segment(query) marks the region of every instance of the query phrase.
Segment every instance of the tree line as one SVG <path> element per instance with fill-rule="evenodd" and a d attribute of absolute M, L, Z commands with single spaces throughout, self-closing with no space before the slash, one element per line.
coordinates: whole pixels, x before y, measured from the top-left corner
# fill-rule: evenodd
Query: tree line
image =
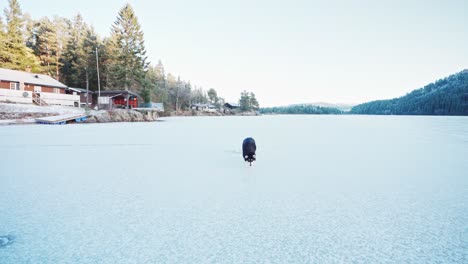
<path fill-rule="evenodd" d="M 468 115 L 468 70 L 463 71 L 425 86 L 425 87 L 415 90 L 402 97 L 386 100 L 379 100 L 358 105 L 352 108 L 351 113 L 356 114 L 370 114 L 385 115 L 389 114 L 398 115 Z"/>
<path fill-rule="evenodd" d="M 92 26 L 86 23 L 79 13 L 71 19 L 58 16 L 32 19 L 30 15 L 22 12 L 18 0 L 8 0 L 8 6 L 4 10 L 4 18 L 0 16 L 0 67 L 17 70 L 46 74 L 56 79 L 70 87 L 81 88 L 88 88 L 93 91 L 98 90 L 97 62 L 97 53 L 99 58 L 100 85 L 102 89 L 115 90 L 129 90 L 140 94 L 145 102 L 155 101 L 164 103 L 167 108 L 178 111 L 188 108 L 192 103 L 210 103 L 218 105 L 223 105 L 224 101 L 213 88 L 206 91 L 200 86 L 194 85 L 178 76 L 166 72 L 161 61 L 153 66 L 148 60 L 144 40 L 144 35 L 137 17 L 131 5 L 127 4 L 120 9 L 114 22 L 111 27 L 110 37 L 102 37 L 97 34 Z"/>
<path fill-rule="evenodd" d="M 299 105 L 294 105 L 274 107 L 268 107 L 262 108 L 260 109 L 260 113 L 267 114 L 340 114 L 344 113 L 340 110 L 336 108 L 326 107 L 317 106 L 308 104 L 297 104 Z"/>

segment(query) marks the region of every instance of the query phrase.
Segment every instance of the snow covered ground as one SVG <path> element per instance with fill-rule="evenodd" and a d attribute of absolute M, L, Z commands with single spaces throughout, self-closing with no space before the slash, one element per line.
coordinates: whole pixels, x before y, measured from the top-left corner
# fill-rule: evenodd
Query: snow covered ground
<path fill-rule="evenodd" d="M 85 111 L 84 108 L 73 107 L 61 106 L 40 106 L 29 104 L 18 104 L 4 103 L 0 103 L 0 112 L 6 112 L 29 113 L 57 113 L 61 114 L 76 113 L 82 113 Z"/>
<path fill-rule="evenodd" d="M 0 235 L 5 245 L 0 247 L 0 263 L 318 263 L 468 263 L 468 117 L 351 116 L 262 116 L 258 117 L 194 117 L 166 118 L 163 122 L 141 123 L 119 123 L 61 126 L 18 126 L 0 127 L 0 148 L 3 154 L 0 160 Z M 251 168 L 241 158 L 241 141 L 248 136 L 254 137 L 258 146 L 257 160 Z"/>

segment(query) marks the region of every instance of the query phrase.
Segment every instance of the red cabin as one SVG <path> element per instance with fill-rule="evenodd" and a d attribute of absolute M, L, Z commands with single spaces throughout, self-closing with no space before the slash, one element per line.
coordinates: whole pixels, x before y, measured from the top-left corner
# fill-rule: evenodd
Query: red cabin
<path fill-rule="evenodd" d="M 111 104 L 111 108 L 137 108 L 138 106 L 138 100 L 139 96 L 135 93 L 130 91 L 120 90 L 108 90 L 104 91 L 101 91 L 100 94 L 101 97 L 105 97 L 109 98 L 109 103 Z M 96 96 L 97 92 L 95 92 Z"/>

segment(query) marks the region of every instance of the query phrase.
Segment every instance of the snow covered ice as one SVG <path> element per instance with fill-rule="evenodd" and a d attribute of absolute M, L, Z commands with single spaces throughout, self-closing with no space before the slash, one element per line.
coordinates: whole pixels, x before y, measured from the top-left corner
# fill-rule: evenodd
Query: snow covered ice
<path fill-rule="evenodd" d="M 161 122 L 48 126 L 44 125 L 0 127 L 0 149 L 3 154 L 0 161 L 0 237 L 15 238 L 0 249 L 0 263 L 352 263 L 468 263 L 468 117 L 368 116 L 263 116 L 259 117 L 220 117 L 168 118 Z M 250 167 L 242 158 L 241 149 L 242 139 L 252 136 L 257 144 L 257 161 Z"/>

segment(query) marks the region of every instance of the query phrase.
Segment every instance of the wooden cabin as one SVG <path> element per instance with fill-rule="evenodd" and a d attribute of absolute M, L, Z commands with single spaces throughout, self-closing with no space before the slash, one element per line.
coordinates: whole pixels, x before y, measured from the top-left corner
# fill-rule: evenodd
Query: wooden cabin
<path fill-rule="evenodd" d="M 107 105 L 111 108 L 123 108 L 128 109 L 133 108 L 137 108 L 139 104 L 139 95 L 131 91 L 119 90 L 106 90 L 104 91 L 100 91 L 100 98 L 99 100 L 101 105 Z M 96 97 L 97 96 L 98 92 L 95 92 Z"/>
<path fill-rule="evenodd" d="M 79 107 L 79 96 L 66 94 L 67 86 L 51 77 L 46 75 L 8 69 L 0 68 L 0 102 L 23 103 L 27 103 L 41 105 L 54 105 L 75 106 Z"/>
<path fill-rule="evenodd" d="M 240 108 L 240 105 L 237 103 L 230 103 L 228 102 L 223 105 L 224 107 L 233 110 L 231 109 L 236 109 Z"/>

